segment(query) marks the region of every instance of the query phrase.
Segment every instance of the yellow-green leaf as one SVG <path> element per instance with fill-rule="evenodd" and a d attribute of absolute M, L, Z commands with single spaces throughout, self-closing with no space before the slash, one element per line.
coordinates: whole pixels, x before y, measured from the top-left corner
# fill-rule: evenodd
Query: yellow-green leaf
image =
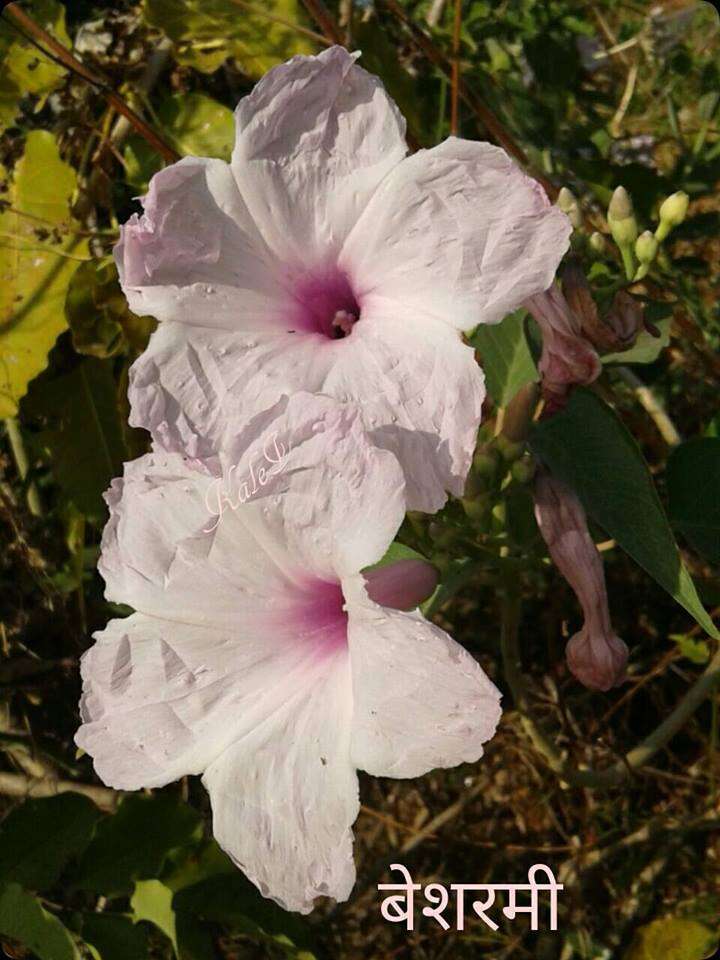
<path fill-rule="evenodd" d="M 80 264 L 71 279 L 67 292 L 65 305 L 66 317 L 72 333 L 73 345 L 76 352 L 100 358 L 106 358 L 128 347 L 135 355 L 145 348 L 156 323 L 151 317 L 138 317 L 130 312 L 120 286 L 116 266 L 111 257 L 101 261 L 91 261 Z"/>
<path fill-rule="evenodd" d="M 160 105 L 157 112 L 157 125 L 166 138 L 182 155 L 212 157 L 229 161 L 234 143 L 234 123 L 232 111 L 224 105 L 201 93 L 170 95 Z M 129 183 L 144 189 L 151 176 L 164 165 L 156 153 L 143 139 L 132 137 L 125 148 L 126 176 Z"/>
<path fill-rule="evenodd" d="M 180 62 L 206 73 L 214 72 L 229 58 L 233 58 L 241 70 L 252 77 L 259 77 L 273 66 L 297 54 L 314 53 L 313 43 L 296 26 L 304 26 L 298 0 L 258 0 L 247 7 L 236 5 L 228 0 L 144 0 L 143 9 L 146 22 L 162 31 L 175 43 L 177 57 Z"/>
<path fill-rule="evenodd" d="M 636 932 L 634 941 L 624 960 L 705 960 L 711 956 L 718 946 L 718 935 L 697 921 L 689 919 L 665 918 L 653 922 L 641 928 Z"/>
<path fill-rule="evenodd" d="M 176 919 L 172 904 L 173 898 L 173 891 L 159 880 L 150 880 L 136 881 L 135 888 L 130 901 L 134 922 L 147 921 L 155 925 L 166 935 L 173 945 L 177 957 L 178 953 L 176 930 Z"/>
<path fill-rule="evenodd" d="M 58 336 L 66 327 L 64 307 L 67 287 L 79 261 L 88 257 L 87 241 L 75 233 L 70 214 L 70 202 L 76 183 L 75 171 L 61 160 L 53 134 L 38 130 L 28 134 L 24 155 L 17 163 L 5 196 L 6 206 L 0 214 L 0 417 L 15 416 L 19 399 L 26 393 L 29 382 L 46 367 L 48 354 Z"/>
<path fill-rule="evenodd" d="M 5 18 L 0 23 L 0 130 L 14 122 L 21 109 L 21 98 L 32 94 L 36 99 L 35 109 L 41 108 L 49 94 L 59 86 L 65 74 L 64 68 L 42 54 L 16 31 Z M 70 45 L 65 23 L 65 7 L 57 0 L 32 0 L 22 5 L 33 19 L 65 46 Z"/>

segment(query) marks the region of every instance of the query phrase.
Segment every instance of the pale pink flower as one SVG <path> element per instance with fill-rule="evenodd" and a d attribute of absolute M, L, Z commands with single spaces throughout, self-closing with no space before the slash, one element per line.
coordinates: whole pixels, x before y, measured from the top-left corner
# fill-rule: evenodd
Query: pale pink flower
<path fill-rule="evenodd" d="M 461 334 L 479 323 L 496 323 L 528 297 L 547 288 L 566 249 L 571 227 L 566 217 L 502 150 L 485 143 L 454 139 L 406 157 L 405 121 L 377 78 L 355 65 L 356 56 L 335 46 L 314 57 L 297 57 L 271 70 L 236 108 L 236 142 L 230 166 L 220 160 L 187 158 L 157 174 L 151 182 L 141 217 L 130 218 L 115 253 L 122 285 L 132 309 L 163 321 L 131 373 L 132 424 L 149 428 L 157 444 L 196 456 L 213 456 L 238 426 L 285 394 L 304 389 L 357 403 L 375 443 L 395 453 L 404 468 L 408 507 L 432 512 L 444 504 L 447 490 L 460 497 L 475 444 L 484 393 L 483 376 Z"/>
<path fill-rule="evenodd" d="M 375 448 L 362 427 L 357 409 L 327 398 L 300 393 L 255 418 L 225 451 L 219 475 L 177 453 L 158 450 L 126 465 L 124 479 L 114 481 L 108 496 L 111 516 L 104 534 L 101 565 L 108 599 L 134 607 L 131 617 L 111 621 L 82 659 L 82 724 L 75 741 L 91 755 L 102 781 L 119 789 L 156 788 L 189 774 L 202 775 L 212 803 L 214 833 L 219 843 L 262 891 L 288 909 L 308 912 L 319 894 L 347 899 L 353 884 L 352 825 L 358 813 L 357 767 L 377 776 L 415 777 L 431 769 L 478 760 L 500 717 L 499 694 L 473 657 L 416 610 L 406 610 L 418 585 L 402 591 L 390 565 L 372 573 L 370 590 L 361 571 L 383 557 L 404 516 L 403 473 L 393 453 Z M 225 482 L 222 517 L 210 516 L 218 476 Z"/>
<path fill-rule="evenodd" d="M 588 531 L 586 514 L 578 498 L 568 486 L 545 470 L 540 470 L 536 477 L 534 491 L 536 519 L 552 559 L 577 596 L 585 617 L 583 627 L 569 641 L 566 648 L 567 663 L 574 676 L 587 687 L 606 691 L 624 680 L 629 648 L 612 630 L 602 559 Z"/>

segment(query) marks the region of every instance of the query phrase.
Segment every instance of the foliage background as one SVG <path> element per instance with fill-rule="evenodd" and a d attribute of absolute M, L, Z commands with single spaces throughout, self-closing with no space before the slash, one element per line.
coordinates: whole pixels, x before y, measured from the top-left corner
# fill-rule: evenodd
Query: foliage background
<path fill-rule="evenodd" d="M 517 390 L 535 377 L 538 332 L 519 315 L 474 338 L 492 394 L 467 495 L 433 518 L 409 516 L 400 538 L 436 562 L 443 584 L 426 611 L 474 653 L 504 692 L 505 718 L 481 763 L 408 781 L 361 779 L 362 811 L 356 827 L 357 886 L 348 904 L 324 904 L 302 921 L 261 899 L 212 842 L 206 796 L 195 780 L 122 799 L 99 787 L 88 760 L 72 746 L 79 690 L 78 660 L 92 632 L 123 611 L 106 602 L 95 568 L 105 511 L 101 494 L 124 461 L 143 453 L 148 438 L 127 426 L 126 373 L 153 329 L 153 320 L 128 314 L 110 255 L 117 232 L 163 159 L 109 106 L 104 91 L 45 56 L 4 19 L 0 23 L 0 469 L 0 809 L 0 942 L 8 957 L 195 960 L 274 957 L 485 958 L 701 960 L 718 946 L 720 907 L 718 762 L 717 643 L 704 611 L 720 605 L 719 392 L 720 40 L 717 14 L 709 4 L 631 0 L 413 0 L 329 3 L 330 22 L 381 76 L 407 116 L 414 145 L 430 146 L 455 129 L 466 138 L 487 138 L 483 106 L 551 185 L 573 187 L 586 219 L 574 245 L 598 292 L 619 278 L 613 247 L 596 256 L 586 242 L 590 229 L 608 233 L 603 210 L 618 183 L 631 190 L 640 221 L 651 226 L 662 197 L 680 188 L 691 195 L 690 217 L 674 234 L 641 291 L 660 337 L 646 337 L 627 355 L 609 358 L 594 391 L 579 394 L 553 430 L 536 433 L 532 446 L 576 487 L 599 526 L 615 628 L 632 649 L 629 681 L 606 695 L 585 690 L 566 672 L 562 645 L 580 623 L 574 596 L 548 562 L 531 511 L 532 456 L 498 429 Z M 230 156 L 233 106 L 269 66 L 294 54 L 321 49 L 327 31 L 298 0 L 123 0 L 111 4 L 33 0 L 22 5 L 34 19 L 123 96 L 179 154 Z M 564 882 L 558 933 L 529 933 L 522 921 L 445 933 L 428 920 L 411 934 L 380 920 L 377 884 L 398 859 L 422 882 L 522 882 L 531 863 L 547 862 Z M 700 695 L 674 737 L 607 787 L 559 775 L 558 771 L 609 770 L 664 721 L 707 670 Z"/>

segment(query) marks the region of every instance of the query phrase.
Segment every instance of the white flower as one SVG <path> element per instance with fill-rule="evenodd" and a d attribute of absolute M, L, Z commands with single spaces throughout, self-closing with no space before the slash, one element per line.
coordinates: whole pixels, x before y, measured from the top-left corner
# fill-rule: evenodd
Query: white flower
<path fill-rule="evenodd" d="M 478 760 L 500 716 L 499 693 L 470 654 L 418 612 L 382 606 L 370 597 L 407 607 L 391 567 L 373 571 L 369 586 L 360 571 L 382 558 L 404 517 L 403 473 L 393 454 L 371 445 L 355 408 L 327 398 L 300 393 L 255 418 L 226 449 L 218 475 L 177 453 L 158 451 L 126 465 L 124 479 L 115 481 L 108 495 L 111 517 L 104 534 L 101 565 L 109 600 L 132 605 L 135 614 L 111 621 L 82 659 L 82 724 L 75 741 L 91 755 L 102 781 L 119 789 L 159 787 L 187 774 L 201 774 L 212 801 L 214 836 L 263 893 L 289 909 L 308 913 L 319 894 L 347 899 L 353 884 L 352 825 L 358 813 L 357 767 L 377 776 L 414 777 L 434 768 Z"/>
<path fill-rule="evenodd" d="M 484 391 L 482 374 L 460 334 L 480 323 L 495 323 L 532 295 L 548 289 L 572 231 L 567 218 L 501 149 L 455 138 L 406 158 L 405 122 L 377 79 L 355 65 L 355 56 L 336 46 L 315 57 L 298 57 L 270 71 L 237 107 L 233 162 L 188 157 L 154 176 L 140 217 L 132 216 L 115 251 L 122 284 L 132 310 L 164 321 L 131 373 L 132 424 L 148 428 L 163 447 L 202 457 L 214 456 L 237 428 L 285 394 L 306 390 L 357 403 L 375 443 L 396 454 L 405 472 L 408 508 L 433 511 L 441 507 L 448 491 L 461 496 L 475 443 Z"/>

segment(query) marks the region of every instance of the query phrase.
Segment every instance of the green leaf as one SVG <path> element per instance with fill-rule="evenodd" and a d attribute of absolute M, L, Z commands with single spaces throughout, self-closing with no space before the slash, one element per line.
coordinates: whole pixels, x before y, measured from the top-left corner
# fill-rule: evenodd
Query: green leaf
<path fill-rule="evenodd" d="M 59 86 L 66 72 L 64 68 L 41 53 L 3 18 L 0 22 L 0 132 L 5 127 L 12 125 L 21 112 L 21 101 L 28 95 L 35 97 L 35 110 L 42 107 L 48 95 Z M 65 6 L 56 0 L 31 0 L 22 4 L 35 21 L 65 46 L 71 46 L 65 23 Z"/>
<path fill-rule="evenodd" d="M 714 565 L 720 565 L 720 439 L 713 437 L 694 438 L 673 450 L 667 465 L 667 483 L 669 498 L 669 509 L 671 520 L 696 550 Z"/>
<path fill-rule="evenodd" d="M 202 829 L 200 817 L 193 809 L 170 795 L 135 796 L 125 798 L 116 813 L 102 821 L 93 840 L 86 850 L 75 877 L 75 886 L 110 896 L 129 892 L 136 880 L 157 877 L 164 862 L 172 850 L 190 844 L 199 839 Z"/>
<path fill-rule="evenodd" d="M 125 452 L 117 402 L 117 390 L 110 364 L 90 357 L 81 361 L 69 374 L 53 379 L 40 379 L 34 387 L 23 406 L 24 413 L 44 417 L 48 422 L 38 439 L 57 481 L 69 499 L 88 517 L 99 520 L 106 516 L 101 495 L 122 468 Z"/>
<path fill-rule="evenodd" d="M 178 948 L 176 934 L 176 919 L 172 904 L 173 898 L 173 891 L 159 880 L 137 881 L 130 902 L 134 921 L 148 921 L 160 929 L 168 938 L 171 942 L 176 956 L 178 956 Z"/>
<path fill-rule="evenodd" d="M 40 960 L 79 960 L 79 955 L 69 932 L 58 919 L 44 910 L 36 898 L 22 889 L 18 884 L 10 883 L 0 888 L 0 937 L 8 938 L 21 944 Z"/>
<path fill-rule="evenodd" d="M 535 454 L 577 493 L 589 514 L 642 567 L 682 605 L 712 637 L 720 636 L 701 603 L 694 584 L 681 560 L 676 542 L 643 457 L 635 441 L 615 413 L 589 389 L 578 389 L 573 394 L 565 410 L 538 423 L 531 433 L 530 442 Z"/>
<path fill-rule="evenodd" d="M 625 960 L 705 960 L 713 954 L 718 944 L 718 935 L 704 925 L 694 920 L 687 919 L 665 918 L 642 927 L 636 932 L 633 943 L 625 956 Z"/>
<path fill-rule="evenodd" d="M 538 379 L 537 370 L 528 346 L 524 329 L 525 311 L 519 310 L 507 316 L 500 324 L 480 324 L 469 338 L 471 343 L 479 353 L 481 365 L 485 373 L 488 391 L 494 402 L 499 406 L 506 406 L 522 386 Z"/>
<path fill-rule="evenodd" d="M 130 312 L 120 286 L 116 266 L 111 257 L 104 261 L 83 263 L 79 265 L 72 277 L 66 295 L 65 310 L 75 350 L 79 353 L 104 359 L 128 347 L 136 354 L 144 350 L 156 323 L 149 317 L 138 317 Z"/>
<path fill-rule="evenodd" d="M 0 826 L 0 882 L 14 881 L 29 889 L 42 890 L 52 887 L 71 858 L 80 856 L 91 839 L 96 824 L 101 815 L 97 807 L 87 798 L 78 794 L 66 793 L 46 799 L 29 799 L 9 813 Z"/>
<path fill-rule="evenodd" d="M 178 856 L 171 856 L 162 877 L 163 882 L 175 892 L 218 874 L 234 874 L 237 868 L 214 840 L 208 840 L 196 848 L 181 850 Z"/>
<path fill-rule="evenodd" d="M 233 111 L 202 93 L 172 94 L 162 102 L 157 111 L 157 124 L 160 130 L 179 153 L 184 155 L 218 158 L 229 161 L 234 143 L 234 126 Z M 125 149 L 126 176 L 129 183 L 144 187 L 155 172 L 163 166 L 162 161 L 145 140 L 133 136 Z"/>
<path fill-rule="evenodd" d="M 67 286 L 80 258 L 87 258 L 87 241 L 75 235 L 62 232 L 61 225 L 70 225 L 70 201 L 76 186 L 75 171 L 60 159 L 57 144 L 51 133 L 38 130 L 28 134 L 24 154 L 16 165 L 12 182 L 5 197 L 11 208 L 0 213 L 0 417 L 15 416 L 19 399 L 26 393 L 29 382 L 47 366 L 48 353 L 58 336 L 66 327 L 64 308 Z"/>
<path fill-rule="evenodd" d="M 376 563 L 369 567 L 365 568 L 365 572 L 372 571 L 397 562 L 403 560 L 411 559 L 420 561 L 432 565 L 430 561 L 416 550 L 397 541 L 393 541 L 382 558 Z"/>
<path fill-rule="evenodd" d="M 101 960 L 144 960 L 147 956 L 147 937 L 144 929 L 134 924 L 130 918 L 116 914 L 91 912 L 83 915 L 81 933 L 83 940 L 94 947 Z"/>
<path fill-rule="evenodd" d="M 295 915 L 288 913 L 272 902 L 262 897 L 255 887 L 237 870 L 233 874 L 213 876 L 197 884 L 185 888 L 176 893 L 173 900 L 173 905 L 177 913 L 190 914 L 204 920 L 224 924 L 234 931 L 241 932 L 258 939 L 268 939 L 285 947 L 290 956 L 297 957 L 297 948 L 311 950 L 311 939 L 307 924 Z M 304 952 L 303 956 L 310 960 L 312 955 Z"/>
<path fill-rule="evenodd" d="M 704 665 L 710 660 L 710 651 L 709 646 L 705 640 L 697 640 L 689 635 L 675 634 L 671 634 L 669 637 L 677 643 L 680 654 L 692 662 L 699 665 Z"/>
<path fill-rule="evenodd" d="M 144 16 L 148 24 L 161 30 L 176 46 L 178 62 L 206 73 L 213 73 L 230 57 L 234 59 L 241 70 L 251 77 L 258 78 L 273 66 L 297 54 L 315 53 L 314 46 L 303 33 L 296 29 L 296 25 L 302 25 L 298 0 L 266 0 L 262 3 L 252 3 L 257 12 L 246 8 L 242 10 L 225 0 L 145 0 L 143 7 Z"/>

